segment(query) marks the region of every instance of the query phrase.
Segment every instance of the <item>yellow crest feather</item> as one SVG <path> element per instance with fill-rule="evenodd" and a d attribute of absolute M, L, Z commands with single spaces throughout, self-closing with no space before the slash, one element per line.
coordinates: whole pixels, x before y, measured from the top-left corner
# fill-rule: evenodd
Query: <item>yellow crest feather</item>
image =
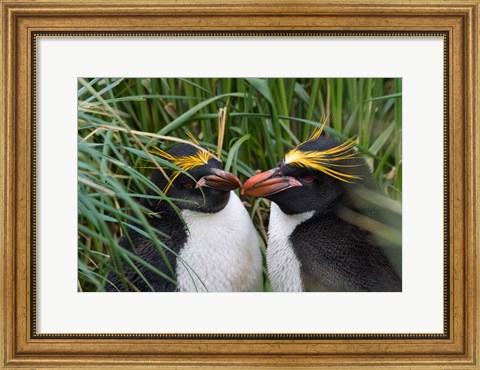
<path fill-rule="evenodd" d="M 185 129 L 185 134 L 186 134 L 190 141 L 197 145 L 200 145 L 199 142 L 195 136 L 190 131 L 186 130 Z"/>
<path fill-rule="evenodd" d="M 159 148 L 154 146 L 154 150 L 150 152 L 168 161 L 174 165 L 180 168 L 182 171 L 177 171 L 174 172 L 171 177 L 163 192 L 167 193 L 174 181 L 180 174 L 183 171 L 189 171 L 194 168 L 207 164 L 210 159 L 215 157 L 209 152 L 203 150 L 199 150 L 196 154 L 187 156 L 176 157 L 166 152 Z"/>
<path fill-rule="evenodd" d="M 326 118 L 328 117 L 323 117 L 321 122 L 319 128 L 314 131 L 307 141 L 313 141 L 318 139 L 321 135 L 323 131 L 325 125 L 328 119 Z"/>
<path fill-rule="evenodd" d="M 183 171 L 188 171 L 196 167 L 201 166 L 207 164 L 209 160 L 213 158 L 213 156 L 210 152 L 199 150 L 196 154 L 187 156 L 180 157 L 176 157 L 156 147 L 154 147 L 155 150 L 151 152 L 168 161 L 174 165 L 180 167 Z"/>
<path fill-rule="evenodd" d="M 321 123 L 320 127 L 304 142 L 291 149 L 285 156 L 285 164 L 305 168 L 311 168 L 324 173 L 338 180 L 345 182 L 351 182 L 360 178 L 361 176 L 349 174 L 341 171 L 336 167 L 352 167 L 357 166 L 354 164 L 342 164 L 343 161 L 354 158 L 356 154 L 353 150 L 355 143 L 355 138 L 352 138 L 332 148 L 321 151 L 303 151 L 298 148 L 307 142 L 317 140 L 322 133 L 327 119 L 323 119 Z"/>

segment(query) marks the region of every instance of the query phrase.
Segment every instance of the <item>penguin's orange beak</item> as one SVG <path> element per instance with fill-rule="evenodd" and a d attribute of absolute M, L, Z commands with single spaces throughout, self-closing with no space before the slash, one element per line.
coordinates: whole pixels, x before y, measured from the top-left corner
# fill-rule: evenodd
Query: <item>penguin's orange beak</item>
<path fill-rule="evenodd" d="M 214 168 L 210 171 L 212 171 L 212 175 L 208 175 L 201 178 L 197 183 L 196 188 L 203 187 L 203 186 L 221 190 L 228 191 L 234 190 L 242 186 L 241 182 L 236 176 L 229 172 L 224 171 L 219 169 Z"/>
<path fill-rule="evenodd" d="M 280 192 L 289 188 L 303 185 L 297 180 L 290 176 L 284 176 L 280 174 L 278 169 L 272 169 L 258 174 L 248 179 L 242 188 L 241 193 L 246 195 L 264 197 Z"/>

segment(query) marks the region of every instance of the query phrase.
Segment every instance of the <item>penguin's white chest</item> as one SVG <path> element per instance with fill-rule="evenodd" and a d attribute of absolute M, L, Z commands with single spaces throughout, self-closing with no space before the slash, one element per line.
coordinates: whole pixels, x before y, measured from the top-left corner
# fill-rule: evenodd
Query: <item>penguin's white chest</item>
<path fill-rule="evenodd" d="M 268 234 L 267 261 L 268 274 L 274 291 L 281 292 L 300 292 L 304 290 L 300 269 L 301 265 L 295 254 L 289 238 L 296 227 L 301 223 L 313 216 L 314 211 L 293 215 L 288 215 L 282 212 L 276 204 L 272 202 L 270 212 L 270 218 Z"/>
<path fill-rule="evenodd" d="M 177 266 L 176 271 L 179 291 L 190 292 L 206 292 L 257 291 L 263 290 L 262 259 L 258 236 L 247 212 L 240 200 L 235 193 L 231 192 L 229 201 L 225 208 L 219 212 L 210 214 L 186 210 L 181 211 L 186 225 L 188 237 L 177 258 Z"/>

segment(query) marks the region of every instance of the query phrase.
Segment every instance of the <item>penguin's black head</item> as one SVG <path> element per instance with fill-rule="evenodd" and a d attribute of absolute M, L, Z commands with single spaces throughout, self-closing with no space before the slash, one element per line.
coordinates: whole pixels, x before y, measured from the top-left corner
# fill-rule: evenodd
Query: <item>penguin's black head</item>
<path fill-rule="evenodd" d="M 369 185 L 372 179 L 369 168 L 364 160 L 359 157 L 353 147 L 354 143 L 352 140 L 342 143 L 334 138 L 319 135 L 297 146 L 287 153 L 284 159 L 274 168 L 256 175 L 247 180 L 242 189 L 242 194 L 264 197 L 273 201 L 287 214 L 294 214 L 312 211 L 327 212 L 346 193 L 353 189 L 356 184 Z"/>
<path fill-rule="evenodd" d="M 242 186 L 240 180 L 230 172 L 226 172 L 221 169 L 220 162 L 212 155 L 209 152 L 203 151 L 189 144 L 181 144 L 166 152 L 157 150 L 156 154 L 171 162 L 173 164 L 183 169 L 186 173 L 179 171 L 165 169 L 168 179 L 158 170 L 153 171 L 151 179 L 159 188 L 164 190 L 169 197 L 185 201 L 175 202 L 180 209 L 188 209 L 200 212 L 209 213 L 214 213 L 223 209 L 229 201 L 230 191 Z"/>

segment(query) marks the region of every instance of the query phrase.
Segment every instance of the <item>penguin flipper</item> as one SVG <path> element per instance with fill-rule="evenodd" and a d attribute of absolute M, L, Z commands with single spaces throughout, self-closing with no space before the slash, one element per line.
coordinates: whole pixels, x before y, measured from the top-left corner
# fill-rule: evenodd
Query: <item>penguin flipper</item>
<path fill-rule="evenodd" d="M 373 292 L 396 291 L 401 291 L 401 280 L 380 246 L 375 245 L 370 234 L 359 228 L 342 220 L 333 217 L 321 223 L 313 219 L 307 221 L 299 226 L 292 235 L 292 243 L 295 247 L 295 252 L 301 264 L 301 271 L 305 290 L 318 291 L 369 291 Z"/>
<path fill-rule="evenodd" d="M 176 291 L 176 285 L 170 281 L 164 278 L 147 266 L 137 262 L 132 262 L 135 266 L 135 268 L 125 261 L 121 261 L 121 266 L 116 270 L 124 272 L 122 273 L 110 272 L 105 287 L 105 291 L 109 292 L 122 291 L 138 291 L 142 292 L 157 291 Z M 168 276 L 172 276 L 165 262 L 154 244 L 148 239 L 138 234 L 134 239 L 135 248 L 132 248 L 128 239 L 123 236 L 118 243 L 120 247 L 134 253 L 138 257 L 152 265 L 158 270 Z M 171 266 L 175 269 L 175 256 L 171 253 L 165 250 L 166 254 Z"/>

